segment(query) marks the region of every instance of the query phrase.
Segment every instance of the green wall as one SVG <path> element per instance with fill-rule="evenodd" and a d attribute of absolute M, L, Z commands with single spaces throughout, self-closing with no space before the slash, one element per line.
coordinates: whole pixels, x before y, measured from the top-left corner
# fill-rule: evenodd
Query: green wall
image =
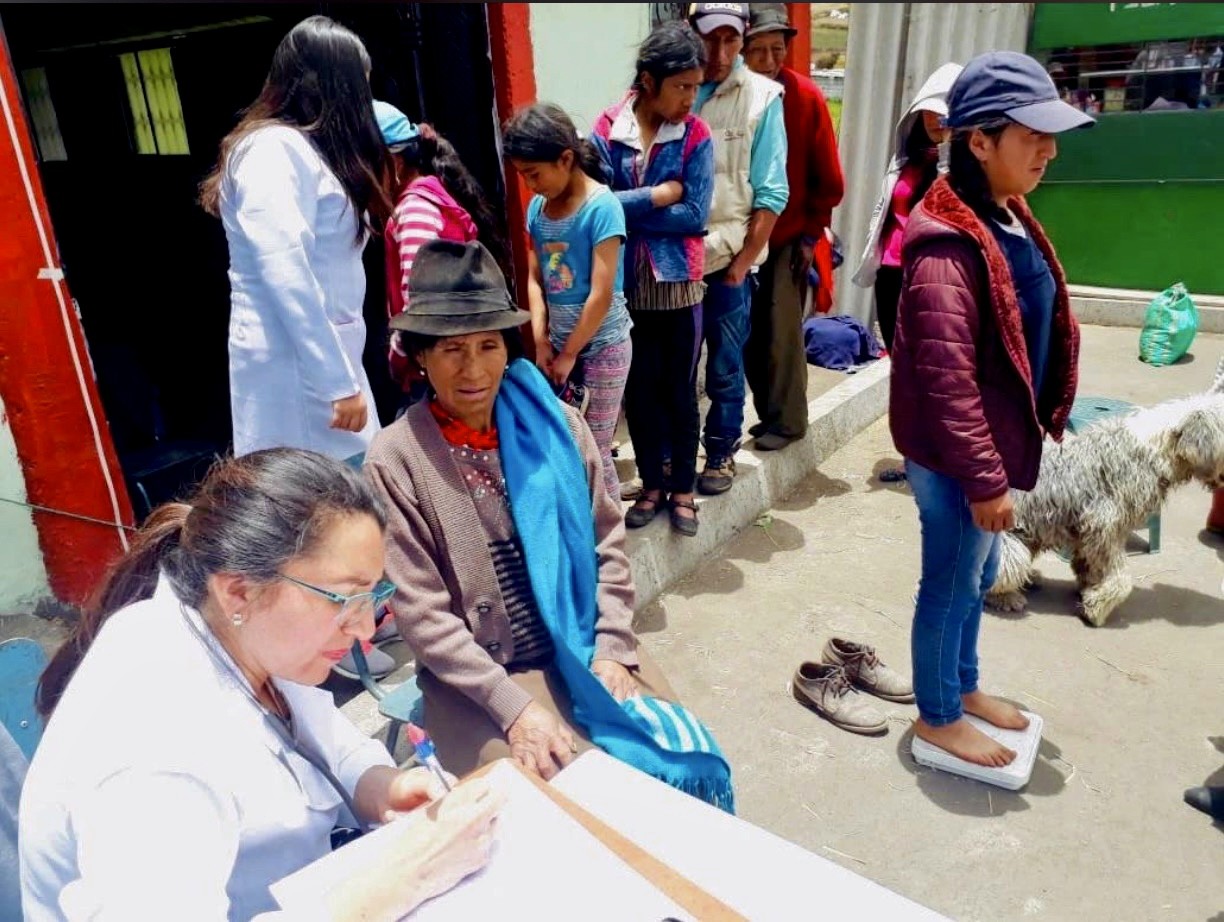
<path fill-rule="evenodd" d="M 1224 295 L 1224 180 L 1207 185 L 1174 181 L 1165 183 L 1043 185 L 1029 197 L 1030 204 L 1052 240 L 1070 281 L 1077 284 L 1158 291 L 1177 281 L 1183 281 L 1191 293 Z"/>
<path fill-rule="evenodd" d="M 1036 4 L 1033 19 L 1031 48 L 1047 50 L 1067 46 L 1096 46 L 1108 44 L 1199 37 L 1212 37 L 1224 31 L 1224 3 L 1195 2 L 1167 3 L 1101 3 L 1048 2 Z"/>
<path fill-rule="evenodd" d="M 1092 128 L 1059 135 L 1059 155 L 1049 168 L 1044 182 L 1028 199 L 1052 239 L 1071 283 L 1108 287 L 1160 290 L 1180 280 L 1194 293 L 1224 295 L 1224 110 L 1107 114 Z"/>

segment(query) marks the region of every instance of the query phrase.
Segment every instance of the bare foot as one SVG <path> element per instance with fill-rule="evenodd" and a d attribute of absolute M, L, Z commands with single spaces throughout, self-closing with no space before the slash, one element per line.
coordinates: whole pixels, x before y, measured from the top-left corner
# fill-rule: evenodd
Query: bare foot
<path fill-rule="evenodd" d="M 1028 727 L 1030 721 L 1015 706 L 977 690 L 962 696 L 962 707 L 965 712 L 975 715 L 1002 729 L 1022 730 Z"/>
<path fill-rule="evenodd" d="M 963 760 L 988 767 L 1003 767 L 1011 763 L 1017 755 L 1014 751 L 984 734 L 963 718 L 942 726 L 934 727 L 919 719 L 914 723 L 916 735 L 927 742 Z"/>

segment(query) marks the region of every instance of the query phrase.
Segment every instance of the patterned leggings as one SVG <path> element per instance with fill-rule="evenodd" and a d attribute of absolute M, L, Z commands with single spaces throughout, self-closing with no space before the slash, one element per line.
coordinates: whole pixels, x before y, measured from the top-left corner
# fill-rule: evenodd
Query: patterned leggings
<path fill-rule="evenodd" d="M 632 356 L 632 341 L 627 338 L 624 342 L 611 345 L 581 358 L 581 373 L 572 377 L 580 380 L 589 393 L 589 403 L 585 415 L 585 419 L 593 435 L 601 454 L 605 482 L 610 496 L 619 502 L 620 484 L 611 451 Z"/>

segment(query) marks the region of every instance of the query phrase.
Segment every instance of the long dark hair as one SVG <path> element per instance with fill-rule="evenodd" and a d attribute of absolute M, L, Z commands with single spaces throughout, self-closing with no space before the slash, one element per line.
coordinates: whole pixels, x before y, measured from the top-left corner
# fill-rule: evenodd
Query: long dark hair
<path fill-rule="evenodd" d="M 574 152 L 576 165 L 591 178 L 602 183 L 607 181 L 600 156 L 590 139 L 580 138 L 572 121 L 562 108 L 552 103 L 542 102 L 518 110 L 503 127 L 503 151 L 509 159 L 540 163 L 556 163 L 567 150 Z"/>
<path fill-rule="evenodd" d="M 38 683 L 38 708 L 45 715 L 51 713 L 106 620 L 119 609 L 151 597 L 163 571 L 181 601 L 197 610 L 207 598 L 209 576 L 220 573 L 239 573 L 258 584 L 272 582 L 291 559 L 312 553 L 337 516 L 369 515 L 385 528 L 385 512 L 363 475 L 346 464 L 317 453 L 288 449 L 270 449 L 218 462 L 187 501 L 162 505 L 147 518 L 126 555 L 113 564 L 88 604 L 70 637 L 54 655 Z"/>
<path fill-rule="evenodd" d="M 632 89 L 640 93 L 645 91 L 642 76 L 648 73 L 654 81 L 656 94 L 665 78 L 694 69 L 705 69 L 707 58 L 705 44 L 687 22 L 670 20 L 661 23 L 649 34 L 639 47 Z"/>
<path fill-rule="evenodd" d="M 1011 218 L 1007 211 L 996 203 L 983 167 L 970 148 L 970 138 L 974 130 L 979 130 L 996 142 L 1000 136 L 1013 122 L 1005 117 L 976 127 L 957 129 L 950 142 L 949 161 L 949 183 L 958 196 L 983 220 L 996 220 L 1004 224 L 1011 224 Z"/>
<path fill-rule="evenodd" d="M 921 112 L 919 112 L 907 135 L 904 147 L 906 162 L 923 166 L 919 181 L 911 193 L 909 205 L 912 210 L 925 195 L 938 176 L 938 144 L 930 138 L 926 130 Z"/>
<path fill-rule="evenodd" d="M 488 201 L 480 184 L 466 167 L 451 143 L 426 123 L 419 126 L 420 133 L 394 152 L 407 166 L 423 175 L 436 177 L 459 205 L 467 211 L 476 226 L 478 239 L 489 250 L 505 275 L 510 276 L 509 247 L 502 232 L 500 223 Z M 396 197 L 401 193 L 403 189 L 396 189 Z"/>
<path fill-rule="evenodd" d="M 308 135 L 344 188 L 358 218 L 358 241 L 367 227 L 367 213 L 381 223 L 392 211 L 388 192 L 389 160 L 373 111 L 371 91 L 367 76 L 372 63 L 363 44 L 353 32 L 325 16 L 314 15 L 297 24 L 277 46 L 266 81 L 258 97 L 243 113 L 238 125 L 222 140 L 217 164 L 201 184 L 199 202 L 209 214 L 219 215 L 221 182 L 229 157 L 237 143 L 254 130 L 271 123 L 292 125 Z"/>

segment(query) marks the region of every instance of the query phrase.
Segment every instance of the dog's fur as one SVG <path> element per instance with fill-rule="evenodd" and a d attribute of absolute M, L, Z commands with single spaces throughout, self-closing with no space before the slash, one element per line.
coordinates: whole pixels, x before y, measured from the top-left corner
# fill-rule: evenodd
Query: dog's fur
<path fill-rule="evenodd" d="M 1031 493 L 1015 493 L 1017 529 L 1004 535 L 999 574 L 986 602 L 1001 611 L 1020 611 L 1026 606 L 1023 590 L 1034 581 L 1033 559 L 1044 550 L 1069 552 L 1080 592 L 1079 615 L 1089 624 L 1100 627 L 1131 593 L 1132 583 L 1125 563 L 1125 544 L 1129 534 L 1159 512 L 1170 490 L 1194 480 L 1211 490 L 1224 487 L 1224 360 L 1220 361 L 1212 388 L 1206 393 L 1104 419 L 1057 444 L 1046 444 L 1037 485 Z"/>

